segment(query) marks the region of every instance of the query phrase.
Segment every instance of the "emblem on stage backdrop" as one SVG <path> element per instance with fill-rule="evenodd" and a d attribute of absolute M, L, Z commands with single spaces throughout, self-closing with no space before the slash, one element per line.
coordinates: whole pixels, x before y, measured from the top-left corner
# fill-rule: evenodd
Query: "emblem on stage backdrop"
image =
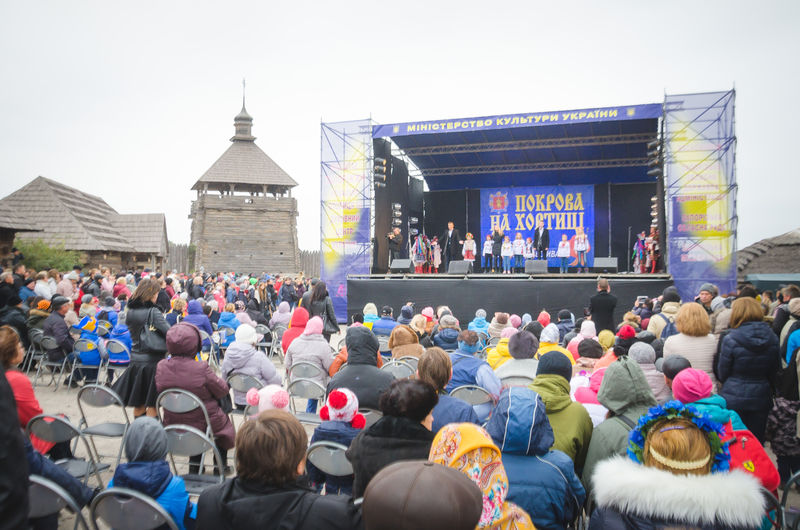
<path fill-rule="evenodd" d="M 494 213 L 505 212 L 508 206 L 508 192 L 502 192 L 498 191 L 498 192 L 489 195 L 489 206 L 490 210 Z"/>

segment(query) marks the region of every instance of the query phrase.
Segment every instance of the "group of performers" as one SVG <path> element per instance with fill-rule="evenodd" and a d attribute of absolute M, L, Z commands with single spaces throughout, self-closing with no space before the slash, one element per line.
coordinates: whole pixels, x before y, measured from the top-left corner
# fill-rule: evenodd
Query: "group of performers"
<path fill-rule="evenodd" d="M 633 272 L 638 273 L 653 273 L 658 272 L 659 268 L 660 249 L 658 242 L 658 231 L 656 227 L 652 227 L 648 236 L 644 230 L 638 234 L 633 249 Z"/>

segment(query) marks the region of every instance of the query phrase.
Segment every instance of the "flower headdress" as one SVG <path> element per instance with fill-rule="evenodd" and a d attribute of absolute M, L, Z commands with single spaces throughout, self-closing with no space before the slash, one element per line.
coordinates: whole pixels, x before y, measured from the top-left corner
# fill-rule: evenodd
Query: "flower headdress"
<path fill-rule="evenodd" d="M 685 405 L 679 401 L 673 400 L 664 404 L 650 408 L 648 412 L 640 418 L 637 425 L 630 433 L 627 453 L 632 460 L 640 464 L 644 462 L 644 444 L 650 430 L 665 421 L 680 418 L 690 421 L 706 435 L 710 446 L 713 463 L 711 469 L 712 473 L 729 471 L 730 455 L 727 442 L 723 442 L 724 429 L 722 425 L 712 420 L 708 415 L 701 413 L 693 407 Z M 680 465 L 674 466 L 667 464 L 679 470 Z"/>

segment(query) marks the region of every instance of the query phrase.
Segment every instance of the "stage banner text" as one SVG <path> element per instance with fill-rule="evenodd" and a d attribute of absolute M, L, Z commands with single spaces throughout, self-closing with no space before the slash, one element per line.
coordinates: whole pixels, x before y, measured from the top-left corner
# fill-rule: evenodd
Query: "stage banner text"
<path fill-rule="evenodd" d="M 475 235 L 480 250 L 487 235 L 491 234 L 493 225 L 498 224 L 507 236 L 513 241 L 517 233 L 521 233 L 523 239 L 534 238 L 534 233 L 537 223 L 541 220 L 549 231 L 548 267 L 559 267 L 559 259 L 555 257 L 558 244 L 565 234 L 570 244 L 569 267 L 577 267 L 577 254 L 574 249 L 574 238 L 578 228 L 582 227 L 588 237 L 589 247 L 587 254 L 587 266 L 591 267 L 593 263 L 594 251 L 594 186 L 544 186 L 533 187 L 486 188 L 481 190 L 481 235 Z"/>

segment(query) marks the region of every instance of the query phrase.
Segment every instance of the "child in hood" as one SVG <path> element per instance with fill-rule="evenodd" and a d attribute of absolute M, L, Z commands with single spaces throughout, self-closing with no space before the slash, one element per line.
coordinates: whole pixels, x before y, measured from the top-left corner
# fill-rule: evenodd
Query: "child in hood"
<path fill-rule="evenodd" d="M 320 410 L 320 416 L 323 421 L 315 430 L 311 439 L 311 444 L 322 441 L 334 442 L 349 447 L 352 441 L 366 425 L 365 417 L 358 412 L 359 403 L 357 398 L 353 392 L 346 388 L 339 388 L 332 391 L 328 396 L 326 403 Z M 310 460 L 306 465 L 307 474 L 313 484 L 319 492 L 324 484 L 327 495 L 335 494 L 352 495 L 353 475 L 343 476 L 336 476 L 328 475 L 316 468 Z"/>

